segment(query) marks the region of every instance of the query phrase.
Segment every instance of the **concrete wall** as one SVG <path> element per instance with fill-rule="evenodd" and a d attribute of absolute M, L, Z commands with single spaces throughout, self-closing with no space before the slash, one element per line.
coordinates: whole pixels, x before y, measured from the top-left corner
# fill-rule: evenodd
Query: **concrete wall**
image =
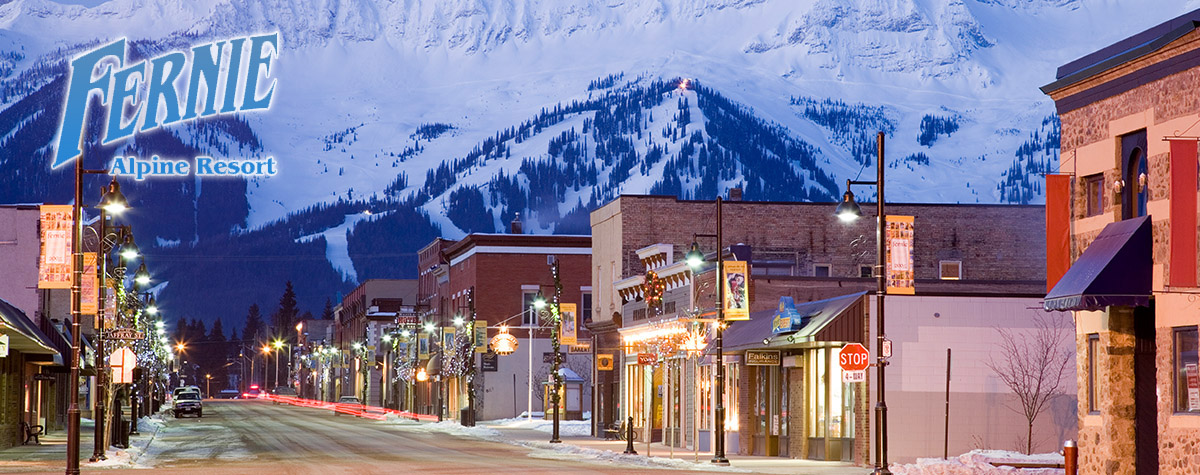
<path fill-rule="evenodd" d="M 493 420 L 515 417 L 527 410 L 529 365 L 529 338 L 520 338 L 517 352 L 510 355 L 499 356 L 498 372 L 486 372 L 480 371 L 476 373 L 478 416 L 479 420 Z M 532 403 L 534 412 L 542 412 L 542 382 L 546 380 L 550 372 L 550 363 L 543 363 L 543 353 L 551 353 L 551 344 L 549 338 L 535 338 L 533 348 L 533 381 L 534 393 Z M 583 410 L 587 412 L 591 411 L 591 383 L 592 371 L 590 354 L 567 354 L 562 363 L 563 367 L 571 369 L 585 379 L 583 399 Z M 563 346 L 560 351 L 567 352 L 567 348 Z"/>

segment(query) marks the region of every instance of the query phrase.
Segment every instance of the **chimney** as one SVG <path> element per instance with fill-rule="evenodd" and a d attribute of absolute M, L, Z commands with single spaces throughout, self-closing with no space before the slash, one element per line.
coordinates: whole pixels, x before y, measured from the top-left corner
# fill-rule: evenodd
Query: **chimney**
<path fill-rule="evenodd" d="M 736 187 L 729 190 L 729 201 L 742 201 L 743 191 L 741 187 Z"/>
<path fill-rule="evenodd" d="M 514 220 L 510 222 L 510 234 L 522 234 L 522 224 L 520 220 L 520 215 L 518 211 L 514 219 Z"/>

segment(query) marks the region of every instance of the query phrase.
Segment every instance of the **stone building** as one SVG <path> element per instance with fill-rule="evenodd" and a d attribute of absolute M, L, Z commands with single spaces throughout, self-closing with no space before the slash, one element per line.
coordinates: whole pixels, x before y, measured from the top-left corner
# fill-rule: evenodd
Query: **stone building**
<path fill-rule="evenodd" d="M 1080 472 L 1113 474 L 1200 473 L 1196 455 L 1200 445 L 1200 389 L 1197 354 L 1200 309 L 1197 305 L 1197 142 L 1200 131 L 1200 13 L 1199 9 L 1134 35 L 1058 68 L 1055 82 L 1041 88 L 1054 100 L 1061 124 L 1061 170 L 1047 178 L 1047 227 L 1049 290 L 1044 303 L 1047 309 L 1074 312 L 1077 336 L 1078 400 Z"/>
<path fill-rule="evenodd" d="M 721 256 L 749 262 L 749 321 L 733 322 L 725 333 L 726 452 L 871 463 L 875 375 L 869 370 L 866 383 L 842 383 L 836 353 L 845 343 L 860 342 L 874 353 L 876 244 L 873 218 L 846 225 L 833 218 L 834 204 L 724 201 Z M 1020 333 L 1036 330 L 1038 318 L 1049 315 L 1038 309 L 1044 291 L 1043 214 L 1042 206 L 888 204 L 888 214 L 915 216 L 914 258 L 916 295 L 888 295 L 888 337 L 894 342 L 887 389 L 891 429 L 889 461 L 902 462 L 942 454 L 943 431 L 926 421 L 943 419 L 944 390 L 947 348 L 955 348 L 951 449 L 961 454 L 976 444 L 1013 449 L 1025 425 L 1005 404 L 1015 401 L 986 365 L 994 351 L 997 327 Z M 711 322 L 715 309 L 714 270 L 718 243 L 703 235 L 716 232 L 716 202 L 624 195 L 593 212 L 593 285 L 596 309 L 592 327 L 601 345 L 618 349 L 611 380 L 598 379 L 597 391 L 608 396 L 620 421 L 632 415 L 639 438 L 704 450 L 713 449 L 716 357 Z M 1038 420 L 1035 446 L 1048 451 L 1076 433 L 1073 416 L 1074 372 L 1065 381 L 1067 399 Z M 708 264 L 694 271 L 683 261 L 694 240 L 707 254 Z M 647 280 L 662 281 L 661 305 L 647 305 Z M 798 316 L 796 324 L 777 330 L 772 323 L 784 311 Z M 1068 334 L 1059 349 L 1066 359 L 1074 355 Z M 765 364 L 757 357 L 763 353 L 780 357 Z"/>

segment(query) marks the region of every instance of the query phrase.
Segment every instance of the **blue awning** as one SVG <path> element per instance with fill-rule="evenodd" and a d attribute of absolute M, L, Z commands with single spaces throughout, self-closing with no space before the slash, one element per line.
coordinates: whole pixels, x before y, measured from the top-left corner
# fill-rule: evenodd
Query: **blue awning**
<path fill-rule="evenodd" d="M 1044 308 L 1049 311 L 1101 310 L 1109 306 L 1149 306 L 1152 282 L 1152 242 L 1151 223 L 1149 215 L 1108 224 L 1045 297 Z"/>

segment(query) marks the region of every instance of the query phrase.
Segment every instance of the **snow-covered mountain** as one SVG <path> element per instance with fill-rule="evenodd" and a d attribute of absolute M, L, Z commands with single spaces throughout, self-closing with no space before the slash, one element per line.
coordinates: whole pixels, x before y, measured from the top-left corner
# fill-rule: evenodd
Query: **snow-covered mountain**
<path fill-rule="evenodd" d="M 1058 128 L 1051 103 L 1036 88 L 1053 80 L 1056 66 L 1196 7 L 1194 0 L 1103 2 L 1057 0 L 112 0 L 89 8 L 43 0 L 16 0 L 0 5 L 0 174 L 0 201 L 69 201 L 69 174 L 48 168 L 65 88 L 66 59 L 114 38 L 129 37 L 134 54 L 142 57 L 234 36 L 279 31 L 281 53 L 272 74 L 278 81 L 271 110 L 175 126 L 97 150 L 103 155 L 156 153 L 184 157 L 201 152 L 230 158 L 277 157 L 279 176 L 250 180 L 152 180 L 128 185 L 148 203 L 135 219 L 142 242 L 155 243 L 169 277 L 202 268 L 271 280 L 305 275 L 297 290 L 307 307 L 363 278 L 414 275 L 416 249 L 437 234 L 456 239 L 467 232 L 500 230 L 517 211 L 535 232 L 585 232 L 588 211 L 621 193 L 661 193 L 706 200 L 731 185 L 744 187 L 747 199 L 831 201 L 846 179 L 873 173 L 875 131 L 887 133 L 888 196 L 904 202 L 1041 202 L 1041 173 L 1057 168 Z M 163 295 L 188 311 L 241 311 L 242 300 L 220 308 L 182 302 L 200 294 L 194 285 L 174 280 Z M 223 250 L 227 256 L 212 262 L 196 257 Z"/>

